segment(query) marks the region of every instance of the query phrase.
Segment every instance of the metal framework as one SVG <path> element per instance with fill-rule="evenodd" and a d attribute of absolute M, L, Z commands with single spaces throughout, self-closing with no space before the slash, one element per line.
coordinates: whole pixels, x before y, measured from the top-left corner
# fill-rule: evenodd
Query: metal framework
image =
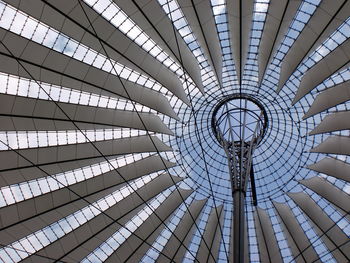
<path fill-rule="evenodd" d="M 245 240 L 246 233 L 245 204 L 245 198 L 249 179 L 250 177 L 251 188 L 254 206 L 257 206 L 257 200 L 254 175 L 253 162 L 253 155 L 254 151 L 262 140 L 266 131 L 268 122 L 266 112 L 261 104 L 248 95 L 239 94 L 224 98 L 214 109 L 212 120 L 212 128 L 218 141 L 223 148 L 227 156 L 229 174 L 230 174 L 234 209 L 233 222 L 233 229 L 234 237 L 233 242 L 234 250 L 234 262 L 244 262 Z"/>
<path fill-rule="evenodd" d="M 57 262 L 229 262 L 233 260 L 256 263 L 325 262 L 350 262 L 349 192 L 350 154 L 349 124 L 350 112 L 350 1 L 343 0 L 70 0 L 0 0 L 0 262 L 38 261 Z"/>

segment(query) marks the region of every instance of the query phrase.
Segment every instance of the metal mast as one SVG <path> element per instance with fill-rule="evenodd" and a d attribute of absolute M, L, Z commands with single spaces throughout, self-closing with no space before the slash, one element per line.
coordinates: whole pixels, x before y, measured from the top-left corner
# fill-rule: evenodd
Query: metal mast
<path fill-rule="evenodd" d="M 267 116 L 265 111 L 260 103 L 248 95 L 242 94 L 235 96 L 230 96 L 221 101 L 214 110 L 212 122 L 212 127 L 218 141 L 225 151 L 228 161 L 228 167 L 231 181 L 233 202 L 234 202 L 233 228 L 234 232 L 234 246 L 233 250 L 235 263 L 244 263 L 246 226 L 245 225 L 245 200 L 248 182 L 250 178 L 252 194 L 254 205 L 257 205 L 254 177 L 253 163 L 252 159 L 254 151 L 264 136 L 267 124 Z"/>

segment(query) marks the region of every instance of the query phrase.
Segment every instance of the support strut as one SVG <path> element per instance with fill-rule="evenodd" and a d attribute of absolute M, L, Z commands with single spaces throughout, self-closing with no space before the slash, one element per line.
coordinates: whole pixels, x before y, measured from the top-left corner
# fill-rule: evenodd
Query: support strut
<path fill-rule="evenodd" d="M 233 258 L 235 263 L 245 263 L 246 247 L 247 228 L 246 228 L 245 205 L 248 181 L 250 186 L 253 203 L 256 207 L 257 201 L 253 164 L 253 153 L 264 136 L 267 123 L 267 116 L 265 111 L 260 103 L 249 96 L 244 94 L 239 95 L 227 98 L 220 103 L 215 109 L 213 114 L 212 125 L 213 130 L 216 137 L 226 154 L 228 162 L 228 166 L 231 183 L 233 202 Z"/>

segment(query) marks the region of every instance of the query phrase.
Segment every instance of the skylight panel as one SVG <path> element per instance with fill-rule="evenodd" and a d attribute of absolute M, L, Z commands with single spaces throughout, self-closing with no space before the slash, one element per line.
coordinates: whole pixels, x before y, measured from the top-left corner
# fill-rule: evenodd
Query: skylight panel
<path fill-rule="evenodd" d="M 114 159 L 110 159 L 109 162 L 105 161 L 91 165 L 79 168 L 69 171 L 31 180 L 17 184 L 13 184 L 0 189 L 0 207 L 7 206 L 21 201 L 26 200 L 75 184 L 106 173 L 140 160 L 149 156 L 150 156 L 150 153 L 144 153 L 140 154 L 135 154 L 122 156 Z M 141 181 L 136 183 L 138 185 Z M 159 175 L 161 172 L 158 172 Z"/>
<path fill-rule="evenodd" d="M 313 228 L 313 223 L 304 215 L 299 207 L 294 207 L 292 210 L 295 215 L 296 218 L 303 230 L 305 234 L 308 238 L 309 239 L 312 246 L 310 247 L 315 249 L 316 253 L 318 253 L 319 257 L 322 258 L 324 254 L 326 254 L 329 252 L 323 241 L 319 237 L 316 232 L 317 230 Z"/>
<path fill-rule="evenodd" d="M 313 61 L 307 66 L 311 67 L 314 65 L 340 45 L 350 38 L 350 18 L 348 18 L 345 22 L 340 25 L 335 32 L 318 47 L 309 57 L 305 59 L 305 63 L 309 62 L 309 59 Z"/>
<path fill-rule="evenodd" d="M 140 211 L 130 220 L 121 228 L 117 231 L 109 238 L 101 244 L 91 253 L 85 258 L 81 261 L 82 263 L 93 262 L 103 262 L 126 241 L 128 237 L 129 237 L 141 226 L 143 222 L 147 220 L 153 213 L 166 199 L 175 189 L 172 187 L 159 194 L 145 205 L 141 211 Z"/>
<path fill-rule="evenodd" d="M 3 73 L 0 73 L 0 93 L 44 100 L 50 100 L 58 102 L 63 102 L 73 104 L 85 105 L 89 106 L 113 109 L 133 111 L 154 113 L 157 114 L 157 112 L 144 105 L 121 98 L 109 97 L 77 90 L 71 89 L 64 87 L 28 79 Z"/>
<path fill-rule="evenodd" d="M 316 8 L 319 4 L 319 0 L 312 0 L 308 1 L 304 1 L 300 6 L 296 16 L 291 24 L 290 28 L 286 36 L 285 40 L 283 44 L 288 46 L 289 47 L 292 45 L 311 17 L 311 15 L 315 12 Z M 289 40 L 290 41 L 287 45 L 287 41 Z"/>
<path fill-rule="evenodd" d="M 196 58 L 203 69 L 208 66 L 206 60 L 204 60 L 205 56 L 198 43 L 195 36 L 192 31 L 189 25 L 176 0 L 158 0 L 159 4 L 160 4 L 167 15 L 174 25 L 176 29 Z M 206 71 L 202 73 L 203 75 Z"/>
<path fill-rule="evenodd" d="M 208 220 L 211 207 L 207 203 L 203 210 L 199 216 L 200 220 L 198 222 L 198 228 L 196 228 L 195 232 L 189 245 L 184 258 L 184 262 L 193 262 L 194 260 L 194 256 L 197 254 L 202 237 Z"/>
<path fill-rule="evenodd" d="M 175 210 L 171 218 L 167 224 L 167 228 L 164 229 L 153 243 L 149 250 L 146 252 L 144 256 L 140 262 L 148 263 L 155 262 L 164 248 L 176 228 L 185 214 L 188 205 L 190 205 L 194 200 L 194 195 L 193 195 L 188 198 L 185 201 L 180 207 Z"/>
<path fill-rule="evenodd" d="M 175 73 L 180 77 L 182 77 L 184 73 L 180 65 L 175 62 L 166 52 L 162 50 L 160 46 L 158 45 L 129 18 L 113 1 L 109 0 L 98 0 L 93 4 L 87 2 L 89 1 L 84 1 L 88 4 L 98 13 L 100 14 L 113 25 L 120 30 L 125 34 L 132 40 L 146 51 L 150 53 L 154 57 Z M 164 57 L 171 61 L 172 67 L 164 63 Z M 112 12 L 114 12 L 114 19 L 112 19 Z"/>
<path fill-rule="evenodd" d="M 44 248 L 51 243 L 73 231 L 80 226 L 86 223 L 95 217 L 99 215 L 125 198 L 140 188 L 140 184 L 134 183 L 141 180 L 143 182 L 141 187 L 151 181 L 159 175 L 157 174 L 150 174 L 152 175 L 147 175 L 133 181 L 128 185 L 108 195 L 61 219 L 31 234 L 0 249 L 0 254 L 1 258 L 4 254 L 16 253 L 18 257 L 12 257 L 10 262 L 18 262 L 28 257 L 37 251 Z M 39 239 L 46 235 L 46 239 Z"/>
<path fill-rule="evenodd" d="M 226 0 L 211 0 L 211 4 L 213 9 L 214 18 L 216 23 L 219 38 L 222 51 L 223 60 L 222 79 L 223 84 L 225 88 L 230 88 L 234 85 L 234 81 L 237 79 L 235 73 L 235 67 L 232 56 L 232 52 L 230 44 L 229 31 L 228 27 L 227 12 Z"/>
<path fill-rule="evenodd" d="M 179 189 L 195 191 L 192 197 L 197 200 L 208 198 L 196 215 L 199 230 L 192 228 L 184 242 L 187 252 L 180 250 L 185 262 L 197 262 L 206 229 L 211 228 L 208 218 L 216 204 L 223 204 L 220 236 L 215 235 L 216 244 L 206 252 L 215 254 L 215 262 L 226 262 L 232 245 L 233 198 L 225 153 L 213 136 L 211 117 L 215 106 L 227 96 L 241 96 L 245 93 L 263 104 L 268 116 L 267 136 L 252 158 L 257 188 L 258 205 L 271 220 L 272 229 L 283 262 L 294 262 L 301 254 L 296 253 L 290 240 L 271 201 L 281 202 L 286 209 L 290 209 L 310 242 L 309 247 L 315 250 L 322 262 L 335 262 L 332 249 L 313 225 L 309 211 L 302 210 L 302 202 L 312 198 L 324 212 L 325 220 L 331 220 L 348 237 L 350 233 L 350 225 L 340 209 L 323 197 L 323 192 L 318 196 L 299 184 L 299 180 L 315 176 L 315 170 L 305 168 L 325 158 L 335 158 L 349 164 L 350 158 L 344 155 L 309 152 L 330 135 L 349 136 L 349 130 L 344 130 L 311 136 L 307 134 L 328 115 L 350 109 L 349 101 L 325 109 L 321 101 L 317 105 L 326 110 L 307 119 L 302 119 L 318 94 L 350 79 L 350 68 L 343 68 L 328 77 L 294 105 L 292 101 L 303 74 L 317 63 L 321 73 L 329 69 L 321 63 L 350 37 L 350 23 L 348 19 L 333 32 L 328 31 L 335 23 L 341 24 L 334 13 L 330 16 L 327 30 L 314 31 L 312 42 L 299 57 L 293 58 L 292 51 L 297 53 L 302 31 L 314 28 L 309 22 L 318 20 L 317 15 L 327 11 L 319 5 L 324 3 L 319 0 L 285 1 L 260 0 L 248 1 L 251 21 L 238 17 L 238 22 L 249 27 L 248 37 L 241 40 L 246 70 L 242 72 L 243 83 L 239 83 L 232 57 L 231 36 L 243 29 L 227 23 L 232 13 L 227 8 L 228 0 L 207 0 L 210 29 L 197 24 L 199 15 L 181 8 L 193 4 L 199 7 L 205 2 L 198 1 L 160 0 L 140 5 L 134 1 L 84 0 L 83 6 L 71 4 L 72 12 L 54 1 L 38 6 L 42 13 L 36 13 L 36 7 L 23 3 L 13 3 L 19 10 L 0 0 L 0 26 L 5 35 L 4 40 L 18 39 L 21 44 L 30 44 L 23 54 L 28 63 L 35 63 L 35 70 L 41 71 L 42 82 L 31 81 L 24 71 L 32 72 L 30 66 L 17 70 L 17 46 L 6 46 L 15 56 L 3 54 L 4 61 L 10 61 L 9 67 L 2 65 L 4 73 L 0 73 L 0 95 L 5 103 L 4 128 L 0 133 L 0 154 L 12 161 L 3 163 L 3 176 L 0 189 L 0 206 L 3 211 L 8 211 L 14 219 L 3 217 L 4 231 L 24 229 L 23 220 L 35 220 L 48 211 L 55 212 L 56 207 L 36 214 L 31 205 L 52 195 L 62 196 L 68 190 L 88 186 L 95 180 L 101 180 L 120 167 L 124 170 L 139 169 L 136 160 L 144 167 L 155 164 L 161 165 L 159 157 L 172 162 L 166 172 L 178 176 L 167 191 L 175 191 L 175 182 L 184 179 L 176 185 Z M 145 201 L 139 200 L 138 208 L 132 207 L 120 215 L 129 217 L 116 230 L 84 253 L 79 243 L 67 251 L 56 251 L 55 255 L 45 255 L 48 259 L 57 260 L 87 256 L 84 260 L 90 262 L 109 260 L 135 238 L 142 228 L 150 239 L 138 241 L 147 243 L 133 248 L 135 254 L 125 255 L 130 258 L 139 257 L 145 262 L 154 262 L 163 257 L 164 249 L 188 212 L 180 200 L 181 209 L 166 207 L 164 202 L 169 195 L 149 203 L 150 195 Z M 77 234 L 81 226 L 92 227 L 86 238 L 97 240 L 98 231 L 114 222 L 107 220 L 105 226 L 95 225 L 92 220 L 127 196 L 137 196 L 145 181 L 133 181 L 133 187 L 104 196 L 112 192 L 100 185 L 98 195 L 92 195 L 94 190 L 88 187 L 88 192 L 60 204 L 59 213 L 71 200 L 80 207 L 72 207 L 53 222 L 41 222 L 32 232 L 28 229 L 21 235 L 8 241 L 0 251 L 0 261 L 40 260 L 44 253 Z M 48 17 L 52 11 L 65 21 L 64 26 L 74 23 L 81 33 L 88 33 L 95 44 L 104 34 L 85 27 L 84 21 L 70 15 L 88 10 L 86 19 L 102 23 L 149 59 L 155 62 L 172 81 L 162 80 L 170 87 L 175 83 L 185 90 L 190 106 L 184 103 L 151 77 L 139 73 L 147 72 L 156 79 L 160 76 L 128 52 L 123 52 L 116 39 L 114 46 L 106 38 L 102 43 L 114 50 L 113 55 L 134 64 L 135 71 L 105 56 L 102 51 L 76 32 L 60 25 Z M 166 150 L 160 153 L 151 152 L 112 156 L 106 161 L 94 154 L 86 161 L 73 154 L 68 160 L 59 153 L 69 148 L 92 147 L 90 141 L 107 147 L 112 140 L 143 135 L 140 140 L 148 141 L 148 133 Z M 149 117 L 162 127 L 175 131 L 175 135 L 120 128 L 112 129 L 93 129 L 100 115 L 89 116 L 94 113 L 111 112 L 110 118 L 127 115 L 138 118 L 134 106 L 148 122 Z M 257 243 L 261 233 L 257 232 L 251 190 L 248 184 L 245 211 L 249 260 L 254 263 L 261 262 L 265 244 Z M 89 82 L 90 74 L 85 81 L 67 71 L 56 70 L 55 74 L 44 75 L 47 68 L 57 67 L 48 60 L 55 56 L 79 67 L 110 77 L 109 82 Z M 55 110 L 58 102 L 63 110 L 78 109 L 77 119 L 82 120 L 83 115 L 93 119 L 92 123 L 84 125 L 83 133 L 77 133 L 69 119 L 59 122 Z M 35 173 L 37 162 L 16 164 L 16 153 L 40 153 L 55 150 L 60 154 L 44 156 L 46 173 L 42 170 Z M 204 86 L 204 92 L 199 90 L 180 65 L 178 52 L 192 53 L 197 59 L 189 58 L 184 65 Z M 156 217 L 159 208 L 170 216 L 153 232 L 146 228 L 144 222 Z M 318 174 L 339 191 L 350 192 L 348 183 L 326 174 Z M 175 34 L 180 36 L 180 44 L 190 49 L 173 51 L 174 45 L 168 47 L 156 42 L 157 38 L 174 40 Z M 339 0 L 338 9 L 329 11 L 344 14 L 349 6 L 347 1 Z M 295 202 L 285 194 L 300 190 L 305 196 Z M 147 17 L 154 12 L 146 8 L 159 4 L 157 11 L 163 21 Z M 121 77 L 132 97 L 127 98 L 116 76 Z M 265 23 L 267 17 L 274 26 L 277 36 L 273 36 Z M 48 52 L 49 56 L 42 65 L 36 61 L 42 52 Z M 215 46 L 199 46 L 202 40 L 207 40 L 215 38 Z M 162 93 L 156 95 L 132 82 Z M 30 45 L 37 49 L 38 54 L 28 54 Z M 157 111 L 177 113 L 178 119 Z M 151 20 L 155 28 L 146 29 L 147 19 Z M 276 18 L 273 13 L 281 8 L 286 10 Z M 259 46 L 262 38 L 266 36 L 267 47 Z M 200 79 L 198 75 L 198 65 L 191 69 L 191 62 L 199 62 Z M 211 62 L 218 51 L 223 57 Z M 93 204 L 81 202 L 87 195 Z M 118 83 L 115 92 L 112 85 L 115 79 Z M 13 109 L 7 104 L 7 99 L 13 101 Z M 118 140 L 112 144 L 118 152 Z M 221 66 L 217 72 L 210 65 Z M 163 31 L 165 23 L 171 32 Z M 164 169 L 154 176 L 163 176 Z M 286 66 L 291 60 L 294 68 Z M 123 187 L 130 182 L 120 181 Z M 125 139 L 126 148 L 132 147 Z M 309 54 L 304 54 L 308 49 L 313 51 Z M 19 114 L 25 114 L 23 121 Z M 167 151 L 167 145 L 174 151 Z M 38 75 L 33 71 L 33 78 Z"/>
<path fill-rule="evenodd" d="M 63 54 L 81 61 L 89 65 L 96 67 L 101 66 L 101 60 L 105 61 L 100 69 L 107 72 L 131 81 L 137 83 L 137 78 L 141 77 L 146 78 L 149 80 L 144 86 L 148 88 L 166 94 L 169 92 L 166 88 L 156 85 L 156 82 L 145 76 L 132 70 L 117 62 L 79 43 L 73 39 L 63 34 L 27 15 L 24 15 L 27 21 L 32 21 L 33 25 L 36 24 L 36 29 L 34 35 L 30 36 L 22 31 L 17 33 L 22 36 Z M 3 9 L 0 9 L 1 16 L 0 21 L 0 27 L 1 27 L 15 33 L 17 27 L 16 25 L 22 21 L 16 14 L 21 12 L 13 7 L 1 1 Z M 64 41 L 65 45 L 60 44 L 54 45 L 59 41 Z M 138 76 L 133 79 L 129 79 L 130 76 Z M 72 53 L 73 46 L 77 48 Z M 111 65 L 112 63 L 112 72 L 111 69 Z M 7 22 L 11 20 L 11 23 Z M 95 59 L 99 58 L 99 60 Z"/>
<path fill-rule="evenodd" d="M 79 130 L 61 131 L 12 131 L 0 132 L 0 138 L 2 145 L 0 148 L 2 150 L 12 150 L 33 148 L 54 146 L 94 142 L 108 140 L 112 140 L 142 136 L 147 134 L 146 131 L 127 128 L 116 128 L 114 129 Z"/>
<path fill-rule="evenodd" d="M 257 0 L 254 5 L 253 19 L 252 22 L 251 33 L 249 41 L 250 44 L 246 63 L 244 69 L 247 76 L 246 83 L 247 85 L 249 81 L 258 82 L 258 67 L 257 62 L 258 50 L 262 34 L 264 28 L 269 4 L 269 0 Z"/>

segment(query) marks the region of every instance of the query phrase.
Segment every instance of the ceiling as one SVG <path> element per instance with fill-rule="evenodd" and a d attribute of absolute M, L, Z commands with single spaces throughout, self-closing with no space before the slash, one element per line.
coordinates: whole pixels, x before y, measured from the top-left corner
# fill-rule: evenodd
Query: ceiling
<path fill-rule="evenodd" d="M 345 0 L 63 0 L 0 0 L 0 261 L 9 262 L 232 262 L 232 224 L 233 200 L 226 155 L 212 129 L 212 117 L 216 107 L 229 97 L 250 97 L 266 111 L 266 131 L 253 156 L 257 202 L 257 207 L 253 203 L 250 184 L 246 194 L 246 262 L 350 262 L 350 159 L 350 103 L 350 2 Z"/>

